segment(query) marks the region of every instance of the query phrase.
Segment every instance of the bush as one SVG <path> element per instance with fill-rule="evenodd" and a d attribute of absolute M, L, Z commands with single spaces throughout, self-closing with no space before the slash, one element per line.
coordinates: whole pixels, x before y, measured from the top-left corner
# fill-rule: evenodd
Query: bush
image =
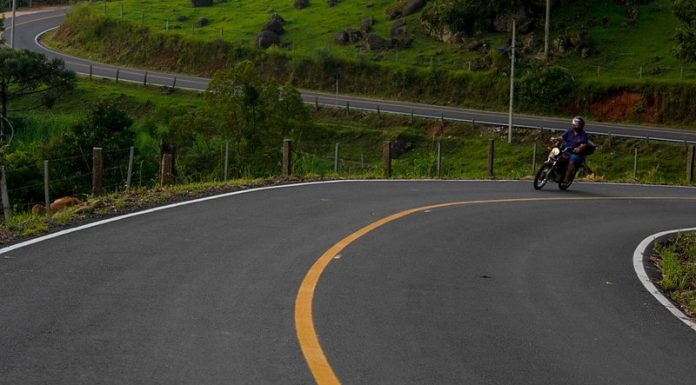
<path fill-rule="evenodd" d="M 552 111 L 574 99 L 575 93 L 575 81 L 570 73 L 564 68 L 554 66 L 533 71 L 520 79 L 518 96 L 521 107 L 541 111 Z"/>

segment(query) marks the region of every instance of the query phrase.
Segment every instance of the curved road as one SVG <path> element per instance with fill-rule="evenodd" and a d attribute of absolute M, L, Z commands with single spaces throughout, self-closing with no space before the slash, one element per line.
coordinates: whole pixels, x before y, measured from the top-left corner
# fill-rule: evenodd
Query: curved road
<path fill-rule="evenodd" d="M 245 192 L 129 217 L 0 253 L 0 384 L 311 384 L 318 372 L 309 370 L 321 352 L 302 353 L 308 338 L 316 338 L 341 384 L 690 384 L 696 376 L 696 334 L 647 293 L 633 271 L 632 253 L 645 236 L 667 229 L 693 226 L 696 203 L 695 189 L 578 183 L 568 193 L 552 189 L 535 192 L 529 182 L 351 181 L 288 186 Z M 315 288 L 299 290 L 317 260 L 338 242 L 344 249 L 331 257 Z M 453 202 L 457 204 L 417 211 L 377 227 L 350 242 L 349 235 L 395 213 L 418 207 Z M 295 312 L 295 303 L 310 298 L 312 313 Z M 308 318 L 314 321 L 314 337 L 299 325 Z M 318 373 L 317 384 L 330 384 Z"/>
<path fill-rule="evenodd" d="M 152 71 L 147 71 L 98 63 L 52 51 L 38 43 L 37 36 L 59 25 L 68 10 L 60 9 L 39 13 L 17 16 L 15 46 L 43 53 L 50 57 L 60 57 L 64 59 L 68 67 L 79 73 L 89 74 L 91 65 L 93 76 L 115 78 L 118 70 L 118 78 L 123 80 L 142 83 L 146 80 L 148 84 L 179 87 L 196 90 L 205 90 L 210 79 Z M 303 91 L 302 96 L 306 103 L 345 107 L 349 102 L 350 108 L 408 115 L 432 118 L 443 118 L 449 120 L 472 121 L 507 126 L 509 114 L 423 104 L 393 101 L 309 91 Z M 611 124 L 595 122 L 588 122 L 587 131 L 593 133 L 642 138 L 657 138 L 665 140 L 696 143 L 696 131 L 673 128 Z M 516 114 L 514 118 L 514 126 L 566 130 L 569 124 L 567 119 L 563 119 Z M 6 25 L 11 26 L 11 18 L 6 20 Z"/>

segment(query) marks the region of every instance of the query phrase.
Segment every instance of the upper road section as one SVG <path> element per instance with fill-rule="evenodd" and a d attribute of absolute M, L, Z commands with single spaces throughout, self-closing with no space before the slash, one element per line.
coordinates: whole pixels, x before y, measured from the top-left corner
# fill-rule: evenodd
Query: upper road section
<path fill-rule="evenodd" d="M 69 9 L 56 9 L 47 11 L 17 16 L 15 46 L 43 53 L 50 57 L 61 57 L 70 69 L 82 74 L 108 78 L 118 78 L 122 80 L 164 86 L 171 86 L 202 91 L 208 87 L 209 79 L 193 76 L 137 69 L 99 63 L 53 51 L 41 44 L 39 40 L 40 35 L 60 25 Z M 301 94 L 305 102 L 331 106 L 346 107 L 371 111 L 377 111 L 431 118 L 441 118 L 449 120 L 472 121 L 508 126 L 508 113 L 503 113 L 398 101 L 386 100 L 304 90 Z M 589 122 L 586 129 L 591 133 L 675 141 L 696 142 L 696 131 L 675 128 Z M 515 114 L 513 121 L 515 126 L 563 130 L 569 127 L 568 119 Z M 12 25 L 9 18 L 5 25 Z"/>

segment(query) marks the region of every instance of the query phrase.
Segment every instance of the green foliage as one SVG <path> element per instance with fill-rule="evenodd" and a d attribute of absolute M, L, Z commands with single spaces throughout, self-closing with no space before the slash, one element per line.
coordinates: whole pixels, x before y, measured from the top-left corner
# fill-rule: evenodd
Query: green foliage
<path fill-rule="evenodd" d="M 117 107 L 111 102 L 102 100 L 97 102 L 82 120 L 48 144 L 44 154 L 45 159 L 51 160 L 51 175 L 60 176 L 52 186 L 53 196 L 71 195 L 76 193 L 89 191 L 91 186 L 92 156 L 94 147 L 101 147 L 103 152 L 104 176 L 103 186 L 114 186 L 122 184 L 122 170 L 117 165 L 125 166 L 124 160 L 127 156 L 127 149 L 134 144 L 135 133 L 130 128 L 134 121 L 123 111 Z"/>
<path fill-rule="evenodd" d="M 677 57 L 687 62 L 696 62 L 696 0 L 675 0 L 673 8 L 675 14 L 682 24 L 677 27 L 674 38 L 676 42 L 674 49 Z"/>
<path fill-rule="evenodd" d="M 523 8 L 531 14 L 540 14 L 542 0 L 518 0 L 499 2 L 501 1 L 469 0 L 436 0 L 428 2 L 421 16 L 421 20 L 433 28 L 429 31 L 441 36 L 444 32 L 455 33 L 462 32 L 470 35 L 479 31 L 492 31 L 495 18 L 500 15 L 510 12 L 516 12 Z"/>
<path fill-rule="evenodd" d="M 692 233 L 680 234 L 674 238 L 670 239 L 664 244 L 656 245 L 657 265 L 661 270 L 662 276 L 660 283 L 663 289 L 668 292 L 672 299 L 681 304 L 693 314 L 696 314 L 696 234 Z"/>
<path fill-rule="evenodd" d="M 205 94 L 206 105 L 198 114 L 189 114 L 175 118 L 170 123 L 170 130 L 167 139 L 184 151 L 195 148 L 202 150 L 196 152 L 208 155 L 196 160 L 191 154 L 187 160 L 180 162 L 179 166 L 188 165 L 187 169 L 194 168 L 202 162 L 211 162 L 215 153 L 222 143 L 229 141 L 231 145 L 232 159 L 232 170 L 237 170 L 237 176 L 248 175 L 272 175 L 279 170 L 280 160 L 280 143 L 286 138 L 298 141 L 307 127 L 311 127 L 309 115 L 298 91 L 290 86 L 282 86 L 277 83 L 262 80 L 256 68 L 251 62 L 246 61 L 238 64 L 232 69 L 218 71 L 213 78 Z M 180 158 L 187 158 L 185 154 L 180 151 Z"/>
<path fill-rule="evenodd" d="M 561 106 L 575 99 L 575 80 L 567 70 L 560 67 L 553 66 L 549 67 L 539 68 L 529 71 L 527 75 L 522 77 L 519 82 L 519 91 L 518 96 L 522 105 L 522 108 L 541 111 L 554 112 Z"/>
<path fill-rule="evenodd" d="M 73 88 L 75 81 L 75 73 L 66 69 L 62 60 L 57 58 L 49 60 L 42 54 L 20 49 L 0 48 L 0 102 L 2 115 L 7 116 L 9 102 L 21 98 L 32 98 L 35 103 L 29 105 L 24 109 L 37 108 L 43 106 L 52 106 L 58 96 Z"/>

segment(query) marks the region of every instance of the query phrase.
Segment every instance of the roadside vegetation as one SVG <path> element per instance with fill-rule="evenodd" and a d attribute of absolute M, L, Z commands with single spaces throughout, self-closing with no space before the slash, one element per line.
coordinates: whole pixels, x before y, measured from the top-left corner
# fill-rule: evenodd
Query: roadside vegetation
<path fill-rule="evenodd" d="M 0 229 L 2 241 L 38 234 L 60 226 L 179 199 L 186 199 L 249 185 L 281 183 L 281 140 L 288 137 L 294 140 L 293 175 L 304 180 L 347 178 L 383 178 L 382 145 L 387 139 L 393 143 L 393 178 L 437 178 L 437 145 L 441 150 L 440 179 L 487 179 L 487 151 L 490 140 L 495 142 L 495 179 L 526 179 L 534 175 L 533 162 L 538 166 L 545 159 L 547 139 L 552 133 L 533 130 L 516 130 L 514 144 L 506 144 L 506 128 L 365 112 L 324 107 L 318 109 L 297 103 L 296 91 L 263 81 L 245 64 L 230 74 L 221 73 L 212 87 L 217 91 L 208 94 L 112 81 L 79 79 L 72 91 L 64 94 L 52 106 L 11 115 L 16 135 L 10 146 L 4 148 L 4 158 L 14 217 Z M 686 149 L 684 145 L 596 136 L 599 149 L 589 160 L 590 171 L 583 180 L 685 184 Z M 78 212 L 71 210 L 50 217 L 29 215 L 31 207 L 44 201 L 43 160 L 49 160 L 51 197 L 76 196 L 92 207 Z M 95 197 L 90 194 L 91 147 L 98 144 L 105 148 L 105 188 L 114 195 Z M 159 187 L 159 159 L 162 142 L 176 146 L 175 187 Z M 131 191 L 124 192 L 129 146 L 136 148 Z M 231 146 L 228 181 L 223 176 L 226 142 Z M 639 154 L 636 172 L 634 177 L 634 151 L 637 146 Z M 254 101 L 261 94 L 266 101 Z M 334 163 L 338 146 L 338 164 Z M 266 108 L 280 112 L 271 114 Z M 14 105 L 22 106 L 21 98 Z"/>
<path fill-rule="evenodd" d="M 518 9 L 502 3 L 470 0 L 417 2 L 383 0 L 368 2 L 337 1 L 332 7 L 323 2 L 311 2 L 303 9 L 295 9 L 291 1 L 272 0 L 260 1 L 210 2 L 210 6 L 192 7 L 188 1 L 171 2 L 122 0 L 78 6 L 48 42 L 60 49 L 106 61 L 211 76 L 217 69 L 228 68 L 245 59 L 254 62 L 262 78 L 305 88 L 334 91 L 337 83 L 341 92 L 501 110 L 507 107 L 510 62 L 508 56 L 511 17 L 519 18 L 517 110 L 559 115 L 583 114 L 598 119 L 657 123 L 693 127 L 696 121 L 696 67 L 686 54 L 675 55 L 679 46 L 689 51 L 689 44 L 678 44 L 673 37 L 690 8 L 683 12 L 673 12 L 673 0 L 658 0 L 635 2 L 599 0 L 575 0 L 556 6 L 553 11 L 550 62 L 543 62 L 543 2 L 528 0 L 516 2 Z M 279 31 L 277 40 L 265 49 L 258 39 L 263 31 Z M 423 6 L 407 12 L 412 3 Z"/>
<path fill-rule="evenodd" d="M 696 316 L 696 233 L 684 233 L 670 239 L 666 243 L 657 245 L 655 255 L 652 259 L 655 264 L 661 272 L 662 276 L 659 282 L 660 286 L 669 296 L 674 301 L 679 304 L 684 311 L 692 317 Z"/>

